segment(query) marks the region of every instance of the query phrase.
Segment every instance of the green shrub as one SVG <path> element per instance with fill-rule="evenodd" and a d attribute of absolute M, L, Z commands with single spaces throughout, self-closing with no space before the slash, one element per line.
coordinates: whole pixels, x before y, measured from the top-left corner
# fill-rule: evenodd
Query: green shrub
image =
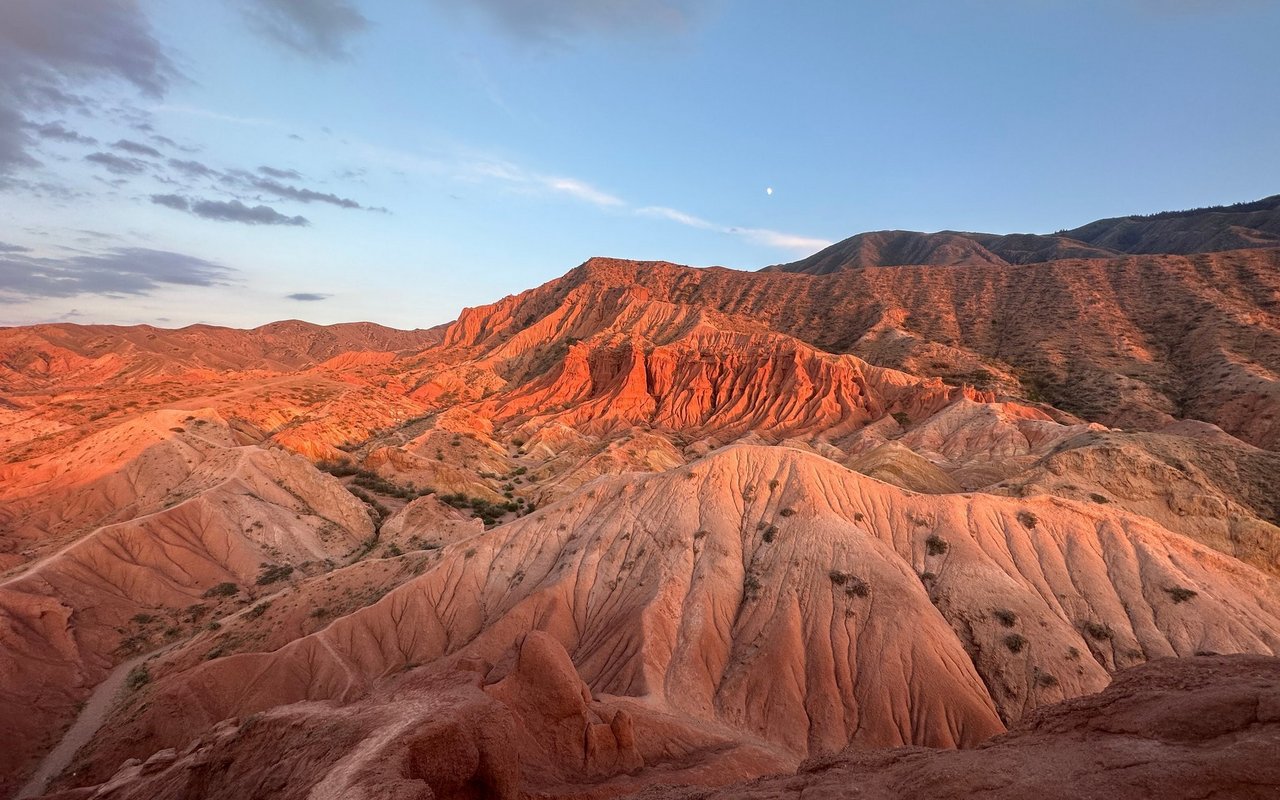
<path fill-rule="evenodd" d="M 135 691 L 148 684 L 151 679 L 148 668 L 145 664 L 141 664 L 132 668 L 128 674 L 125 682 L 128 689 Z"/>
<path fill-rule="evenodd" d="M 287 579 L 295 569 L 290 565 L 264 565 L 256 581 L 257 586 L 267 585 Z"/>
<path fill-rule="evenodd" d="M 1113 633 L 1109 625 L 1092 621 L 1088 621 L 1083 624 L 1084 631 L 1092 638 L 1098 640 L 1109 640 L 1113 637 Z"/>
<path fill-rule="evenodd" d="M 849 576 L 845 589 L 846 595 L 850 596 L 865 597 L 869 596 L 869 586 L 865 581 L 858 577 L 854 576 Z"/>
<path fill-rule="evenodd" d="M 941 555 L 946 553 L 949 548 L 948 542 L 943 538 L 936 534 L 932 534 L 925 540 L 926 550 L 929 555 Z"/>

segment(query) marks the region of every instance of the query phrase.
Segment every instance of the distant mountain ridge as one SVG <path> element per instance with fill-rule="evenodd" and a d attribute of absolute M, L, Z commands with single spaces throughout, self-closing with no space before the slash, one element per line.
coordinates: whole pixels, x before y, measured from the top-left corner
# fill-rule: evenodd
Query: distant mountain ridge
<path fill-rule="evenodd" d="M 930 233 L 897 230 L 861 233 L 839 242 L 811 256 L 793 263 L 770 266 L 764 270 L 822 275 L 844 270 L 871 267 L 922 265 L 953 266 L 1028 264 L 1068 259 L 1116 258 L 1128 255 L 1185 255 L 1243 249 L 1280 247 L 1280 194 L 1262 200 L 1225 206 L 1104 219 L 1052 234 L 996 234 L 949 231 Z"/>

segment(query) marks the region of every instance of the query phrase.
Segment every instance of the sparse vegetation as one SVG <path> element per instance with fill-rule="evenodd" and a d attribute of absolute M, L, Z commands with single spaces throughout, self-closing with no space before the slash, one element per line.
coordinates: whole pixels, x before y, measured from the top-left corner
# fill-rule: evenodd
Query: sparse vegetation
<path fill-rule="evenodd" d="M 1095 640 L 1109 640 L 1113 637 L 1113 633 L 1109 625 L 1093 621 L 1088 621 L 1083 624 L 1084 632 Z"/>
<path fill-rule="evenodd" d="M 238 594 L 239 588 L 237 584 L 230 582 L 222 582 L 204 592 L 202 596 L 205 598 L 230 597 Z"/>
<path fill-rule="evenodd" d="M 344 477 L 355 475 L 359 470 L 351 462 L 344 459 L 340 461 L 334 460 L 322 460 L 316 463 L 317 468 L 336 477 Z"/>
<path fill-rule="evenodd" d="M 149 624 L 156 619 L 153 615 L 145 613 L 138 613 L 132 617 L 132 621 L 138 624 L 143 625 Z"/>
<path fill-rule="evenodd" d="M 1003 643 L 1011 653 L 1019 653 L 1027 646 L 1028 640 L 1020 634 L 1016 633 L 1012 633 L 1004 636 Z"/>
<path fill-rule="evenodd" d="M 778 531 L 778 527 L 775 525 L 770 525 L 762 532 L 762 540 L 766 543 L 771 543 L 774 539 Z"/>
<path fill-rule="evenodd" d="M 1044 687 L 1053 687 L 1058 685 L 1059 683 L 1058 679 L 1052 674 L 1041 672 L 1037 672 L 1036 677 L 1037 684 Z"/>
<path fill-rule="evenodd" d="M 249 619 L 256 619 L 264 615 L 271 605 L 269 602 L 263 602 L 256 605 L 244 614 Z"/>
<path fill-rule="evenodd" d="M 993 615 L 1002 626 L 1009 628 L 1013 627 L 1017 621 L 1017 616 L 1012 610 L 1002 608 L 994 610 Z"/>
<path fill-rule="evenodd" d="M 1110 502 L 1108 498 L 1103 495 L 1096 493 L 1090 493 L 1089 496 L 1092 501 L 1098 504 L 1106 504 Z"/>
<path fill-rule="evenodd" d="M 145 664 L 139 664 L 131 669 L 126 678 L 125 684 L 128 689 L 132 691 L 136 691 L 149 683 L 151 679 L 148 668 Z"/>
<path fill-rule="evenodd" d="M 792 508 L 788 507 L 780 510 L 779 514 L 783 517 L 788 517 L 792 516 L 797 512 Z"/>
<path fill-rule="evenodd" d="M 1181 586 L 1173 586 L 1165 589 L 1172 599 L 1175 604 L 1179 604 L 1193 599 L 1199 594 L 1195 591 Z"/>
<path fill-rule="evenodd" d="M 945 539 L 936 534 L 930 534 L 925 541 L 927 555 L 944 555 L 949 549 L 949 544 Z"/>
<path fill-rule="evenodd" d="M 274 565 L 262 564 L 262 570 L 256 580 L 256 585 L 262 586 L 278 582 L 286 579 L 293 573 L 294 569 L 292 565 Z"/>
<path fill-rule="evenodd" d="M 1038 523 L 1038 517 L 1033 513 L 1027 510 L 1022 510 L 1017 513 L 1017 520 L 1027 529 L 1034 529 Z"/>
<path fill-rule="evenodd" d="M 899 426 L 905 427 L 908 426 L 911 422 L 909 415 L 902 411 L 892 412 L 891 416 Z"/>

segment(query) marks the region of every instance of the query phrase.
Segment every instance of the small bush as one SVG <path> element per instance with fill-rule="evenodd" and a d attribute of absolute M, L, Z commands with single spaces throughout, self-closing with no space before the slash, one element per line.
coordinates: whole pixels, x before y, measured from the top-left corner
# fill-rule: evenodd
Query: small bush
<path fill-rule="evenodd" d="M 904 412 L 898 411 L 891 414 L 892 417 L 900 426 L 905 427 L 909 425 L 911 421 L 909 416 Z"/>
<path fill-rule="evenodd" d="M 250 619 L 256 619 L 264 615 L 270 606 L 270 602 L 262 602 L 255 606 L 246 613 L 246 617 Z"/>
<path fill-rule="evenodd" d="M 779 514 L 783 517 L 788 517 L 792 516 L 797 512 L 792 508 L 788 507 L 780 510 Z"/>
<path fill-rule="evenodd" d="M 256 585 L 267 585 L 287 579 L 295 569 L 290 565 L 264 565 L 262 570 L 256 580 Z"/>
<path fill-rule="evenodd" d="M 1185 602 L 1194 598 L 1199 594 L 1195 591 L 1181 586 L 1174 586 L 1165 589 L 1170 595 L 1174 603 L 1177 604 Z"/>
<path fill-rule="evenodd" d="M 745 596 L 754 598 L 761 587 L 759 579 L 753 574 L 748 573 L 744 578 L 743 587 Z"/>
<path fill-rule="evenodd" d="M 1022 510 L 1017 513 L 1017 519 L 1026 529 L 1034 529 L 1038 522 L 1037 516 L 1031 512 L 1026 510 Z"/>
<path fill-rule="evenodd" d="M 317 468 L 336 477 L 345 477 L 357 474 L 358 470 L 351 462 L 344 459 L 340 461 L 328 460 L 322 460 L 316 463 Z"/>
<path fill-rule="evenodd" d="M 230 582 L 222 582 L 204 592 L 203 598 L 226 597 L 230 597 L 238 594 L 239 588 L 237 584 Z"/>
<path fill-rule="evenodd" d="M 865 581 L 858 577 L 854 576 L 849 576 L 847 584 L 845 586 L 845 591 L 847 596 L 866 597 L 869 595 L 869 586 Z"/>
<path fill-rule="evenodd" d="M 929 555 L 941 555 L 946 553 L 949 549 L 949 545 L 947 541 L 936 534 L 931 534 L 926 540 L 926 550 Z"/>
<path fill-rule="evenodd" d="M 151 678 L 149 671 L 145 664 L 140 664 L 131 669 L 126 678 L 126 685 L 128 689 L 135 691 L 146 685 L 150 682 Z"/>
<path fill-rule="evenodd" d="M 1036 676 L 1036 681 L 1040 686 L 1049 687 L 1057 686 L 1059 683 L 1058 679 L 1053 675 L 1048 673 L 1038 673 Z"/>
<path fill-rule="evenodd" d="M 847 573 L 836 570 L 831 570 L 829 573 L 829 578 L 834 584 L 843 586 L 848 581 L 850 577 Z"/>
<path fill-rule="evenodd" d="M 699 540 L 707 536 L 709 532 L 704 529 L 702 529 L 695 532 L 693 537 L 695 540 Z"/>
<path fill-rule="evenodd" d="M 1109 625 L 1104 624 L 1092 621 L 1086 621 L 1083 626 L 1085 632 L 1092 638 L 1098 640 L 1109 640 L 1113 637 L 1113 633 Z"/>
<path fill-rule="evenodd" d="M 930 571 L 925 571 L 920 574 L 920 578 L 923 582 L 927 582 L 932 581 L 937 579 L 937 575 Z"/>
<path fill-rule="evenodd" d="M 469 559 L 475 556 L 477 552 L 475 548 L 468 548 L 464 553 L 464 558 Z"/>
<path fill-rule="evenodd" d="M 138 613 L 132 619 L 132 621 L 138 624 L 143 625 L 149 624 L 155 620 L 154 615 L 143 613 Z"/>
<path fill-rule="evenodd" d="M 1019 653 L 1025 648 L 1028 642 L 1026 638 L 1020 634 L 1013 633 L 1004 637 L 1003 641 L 1006 647 L 1013 653 Z"/>
<path fill-rule="evenodd" d="M 762 535 L 762 540 L 766 543 L 771 543 L 774 539 L 778 531 L 777 525 L 769 525 L 764 531 Z"/>
<path fill-rule="evenodd" d="M 1017 621 L 1017 617 L 1015 613 L 1008 609 L 998 609 L 993 612 L 994 617 L 1005 627 L 1010 628 L 1014 626 Z"/>
<path fill-rule="evenodd" d="M 1092 501 L 1099 504 L 1105 504 L 1110 502 L 1108 498 L 1100 494 L 1096 493 L 1090 493 L 1089 496 Z"/>

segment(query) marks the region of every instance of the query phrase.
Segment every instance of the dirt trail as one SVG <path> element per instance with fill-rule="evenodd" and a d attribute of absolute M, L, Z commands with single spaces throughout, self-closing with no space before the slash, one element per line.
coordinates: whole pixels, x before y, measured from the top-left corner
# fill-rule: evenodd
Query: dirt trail
<path fill-rule="evenodd" d="M 101 682 L 97 685 L 82 710 L 61 740 L 42 760 L 36 772 L 15 796 L 15 800 L 42 795 L 49 781 L 65 770 L 78 750 L 91 739 L 105 720 L 131 669 L 156 653 L 145 653 L 121 663 Z"/>

